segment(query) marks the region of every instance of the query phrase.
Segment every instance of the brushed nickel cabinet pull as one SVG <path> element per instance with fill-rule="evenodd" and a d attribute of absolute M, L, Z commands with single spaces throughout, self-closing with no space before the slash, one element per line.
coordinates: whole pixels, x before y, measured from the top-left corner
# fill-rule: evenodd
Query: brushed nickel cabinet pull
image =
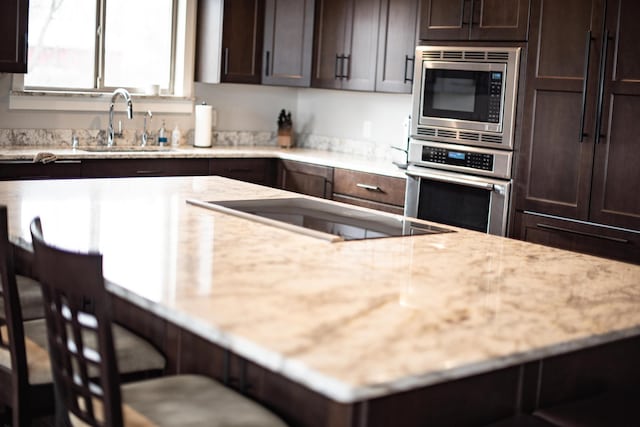
<path fill-rule="evenodd" d="M 360 188 L 364 189 L 368 191 L 378 192 L 382 192 L 382 190 L 379 186 L 367 184 L 360 183 L 356 183 L 356 186 Z"/>

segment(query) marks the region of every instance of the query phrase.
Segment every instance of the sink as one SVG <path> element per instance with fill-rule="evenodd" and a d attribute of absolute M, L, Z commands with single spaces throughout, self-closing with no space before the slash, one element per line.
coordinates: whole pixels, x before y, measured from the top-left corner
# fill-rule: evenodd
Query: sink
<path fill-rule="evenodd" d="M 159 146 L 115 146 L 109 147 L 102 145 L 104 146 L 89 146 L 78 148 L 78 150 L 90 152 L 169 152 L 175 150 L 171 147 Z"/>
<path fill-rule="evenodd" d="M 290 198 L 262 199 L 253 199 L 222 201 L 204 201 L 189 199 L 187 203 L 300 233 L 330 241 L 330 242 L 404 236 L 447 233 L 454 231 L 418 220 L 398 215 L 380 212 L 368 209 L 359 209 L 343 203 L 298 197 Z"/>

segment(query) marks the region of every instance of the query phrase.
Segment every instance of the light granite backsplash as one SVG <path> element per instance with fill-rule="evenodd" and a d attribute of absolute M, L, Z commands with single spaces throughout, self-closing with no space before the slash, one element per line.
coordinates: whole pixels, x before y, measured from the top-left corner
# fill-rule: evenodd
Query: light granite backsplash
<path fill-rule="evenodd" d="M 78 129 L 0 129 L 0 147 L 50 147 L 71 148 L 73 136 L 77 136 L 79 146 L 93 146 L 106 144 L 106 130 Z M 296 134 L 294 140 L 295 147 L 349 154 L 370 159 L 388 159 L 391 151 L 388 145 L 367 141 L 345 139 L 334 137 L 309 134 Z M 212 138 L 212 146 L 229 147 L 277 146 L 277 136 L 275 132 L 261 131 L 213 131 Z M 140 132 L 132 129 L 122 131 L 125 137 L 116 139 L 116 144 L 123 145 L 136 145 L 140 143 Z M 190 130 L 183 135 L 181 146 L 193 146 L 194 131 Z"/>

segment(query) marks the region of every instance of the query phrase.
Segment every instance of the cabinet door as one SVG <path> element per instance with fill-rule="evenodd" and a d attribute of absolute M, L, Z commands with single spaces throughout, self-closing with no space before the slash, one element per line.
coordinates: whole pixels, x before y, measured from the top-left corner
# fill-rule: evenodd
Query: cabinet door
<path fill-rule="evenodd" d="M 421 12 L 420 29 L 419 36 L 421 40 L 467 40 L 469 36 L 469 25 L 471 13 L 471 0 L 422 0 Z"/>
<path fill-rule="evenodd" d="M 85 160 L 82 164 L 82 176 L 92 178 L 135 177 L 187 176 L 204 175 L 208 175 L 209 171 L 209 159 L 157 159 L 107 159 Z"/>
<path fill-rule="evenodd" d="M 528 57 L 523 127 L 517 182 L 516 208 L 578 219 L 588 219 L 595 123 L 595 93 L 597 89 L 601 26 L 601 0 L 533 0 L 530 42 L 528 46 Z"/>
<path fill-rule="evenodd" d="M 331 198 L 333 190 L 333 168 L 325 166 L 311 164 L 286 160 L 282 160 L 278 166 L 278 187 L 282 189 L 312 196 L 323 198 Z"/>
<path fill-rule="evenodd" d="M 640 3 L 636 0 L 609 0 L 607 10 L 606 36 L 608 40 L 606 52 L 606 71 L 603 82 L 602 113 L 598 118 L 601 122 L 601 131 L 595 147 L 593 184 L 591 202 L 591 219 L 596 222 L 622 227 L 640 230 L 640 193 L 638 187 L 640 183 L 640 52 L 640 25 Z"/>
<path fill-rule="evenodd" d="M 52 179 L 81 178 L 81 160 L 59 160 L 45 164 L 24 160 L 8 160 L 6 161 L 0 161 L 0 180 Z"/>
<path fill-rule="evenodd" d="M 273 186 L 275 181 L 275 159 L 249 158 L 216 158 L 210 160 L 210 167 L 209 174 L 216 175 L 252 183 L 264 185 Z"/>
<path fill-rule="evenodd" d="M 28 26 L 28 0 L 3 0 L 0 4 L 0 41 L 0 72 L 23 73 L 27 72 L 27 32 Z"/>
<path fill-rule="evenodd" d="M 470 39 L 475 40 L 496 40 L 519 41 L 527 40 L 527 35 L 529 19 L 529 0 L 473 0 L 472 23 L 470 29 Z"/>
<path fill-rule="evenodd" d="M 344 51 L 345 26 L 348 2 L 341 0 L 316 0 L 313 59 L 312 86 L 322 88 L 341 88 L 342 84 L 341 77 Z"/>
<path fill-rule="evenodd" d="M 345 34 L 345 46 L 343 50 L 346 56 L 342 65 L 343 71 L 342 88 L 352 90 L 373 91 L 375 87 L 376 71 L 376 58 L 380 10 L 380 0 L 351 0 L 350 6 L 347 10 L 347 16 Z"/>
<path fill-rule="evenodd" d="M 262 79 L 262 84 L 309 87 L 311 79 L 311 67 L 313 40 L 314 0 L 266 0 L 263 57 L 264 71 Z"/>
<path fill-rule="evenodd" d="M 529 11 L 529 0 L 422 0 L 420 39 L 425 40 L 470 40 L 521 41 L 527 39 Z"/>
<path fill-rule="evenodd" d="M 378 54 L 376 84 L 376 91 L 386 92 L 411 93 L 412 89 L 414 63 L 415 57 L 416 35 L 418 21 L 418 0 L 382 0 L 381 9 L 378 45 Z"/>
<path fill-rule="evenodd" d="M 262 44 L 264 19 L 264 0 L 224 0 L 224 10 L 222 44 L 222 64 L 221 81 L 237 83 L 261 83 Z"/>

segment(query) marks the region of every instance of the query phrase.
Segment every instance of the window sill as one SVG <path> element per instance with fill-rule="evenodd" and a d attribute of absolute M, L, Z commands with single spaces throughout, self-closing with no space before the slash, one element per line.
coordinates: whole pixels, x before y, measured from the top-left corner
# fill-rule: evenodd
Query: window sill
<path fill-rule="evenodd" d="M 12 90 L 9 95 L 9 110 L 40 110 L 85 112 L 90 111 L 103 112 L 108 110 L 112 94 L 100 92 L 60 92 L 24 91 Z M 193 114 L 194 99 L 176 96 L 159 96 L 136 94 L 132 94 L 134 111 L 145 111 L 149 110 L 155 113 Z M 122 106 L 117 105 L 118 110 Z"/>

